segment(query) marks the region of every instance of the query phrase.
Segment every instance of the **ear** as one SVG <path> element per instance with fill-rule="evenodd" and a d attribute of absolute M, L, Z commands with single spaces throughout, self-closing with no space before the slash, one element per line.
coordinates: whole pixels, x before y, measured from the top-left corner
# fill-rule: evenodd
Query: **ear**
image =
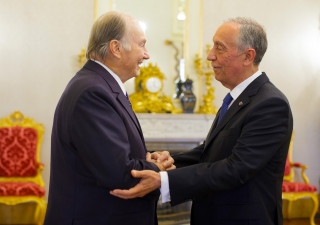
<path fill-rule="evenodd" d="M 249 48 L 245 51 L 244 55 L 245 53 L 244 65 L 247 66 L 253 64 L 253 62 L 255 58 L 256 54 L 256 52 L 253 48 Z"/>
<path fill-rule="evenodd" d="M 109 47 L 110 51 L 112 54 L 113 55 L 117 58 L 121 58 L 121 48 L 122 50 L 121 46 L 122 47 L 119 41 L 117 40 L 111 40 L 109 44 Z"/>

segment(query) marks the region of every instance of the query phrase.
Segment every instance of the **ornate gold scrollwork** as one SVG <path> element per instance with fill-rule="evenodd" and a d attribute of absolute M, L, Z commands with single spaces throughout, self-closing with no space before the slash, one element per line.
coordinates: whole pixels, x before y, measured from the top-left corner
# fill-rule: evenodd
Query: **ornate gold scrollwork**
<path fill-rule="evenodd" d="M 79 68 L 82 68 L 83 66 L 86 62 L 87 61 L 86 56 L 86 49 L 83 48 L 79 54 L 78 57 L 78 64 Z"/>
<path fill-rule="evenodd" d="M 173 106 L 172 101 L 170 97 L 164 95 L 162 91 L 163 85 L 163 81 L 165 77 L 158 67 L 158 66 L 150 64 L 146 67 L 142 67 L 140 70 L 140 75 L 135 78 L 135 92 L 129 96 L 132 106 L 133 110 L 137 113 L 182 113 Z M 157 79 L 161 81 L 157 85 L 161 85 L 156 92 L 152 92 L 152 89 L 148 89 L 148 83 L 147 85 L 149 79 Z"/>

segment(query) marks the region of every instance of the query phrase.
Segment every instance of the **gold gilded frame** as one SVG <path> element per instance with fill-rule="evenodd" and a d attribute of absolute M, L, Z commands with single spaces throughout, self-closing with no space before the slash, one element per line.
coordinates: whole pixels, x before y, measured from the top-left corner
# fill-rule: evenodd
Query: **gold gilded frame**
<path fill-rule="evenodd" d="M 19 111 L 14 111 L 10 116 L 0 119 L 0 128 L 13 127 L 17 126 L 27 128 L 32 128 L 36 130 L 38 135 L 38 139 L 36 149 L 36 162 L 39 163 L 39 166 L 36 177 L 0 177 L 0 182 L 32 182 L 37 184 L 43 188 L 44 186 L 44 182 L 41 173 L 43 169 L 43 166 L 40 161 L 40 153 L 42 141 L 43 141 L 44 127 L 41 123 L 36 123 L 33 119 L 26 117 Z M 46 210 L 47 204 L 44 197 L 31 196 L 5 196 L 0 198 L 0 203 L 8 205 L 15 205 L 28 202 L 33 202 L 37 203 L 36 209 L 34 215 L 34 221 L 39 225 L 41 225 L 43 222 Z"/>
<path fill-rule="evenodd" d="M 291 220 L 291 214 L 293 206 L 292 206 L 294 201 L 301 199 L 307 198 L 311 198 L 314 204 L 312 212 L 310 216 L 310 225 L 316 225 L 314 221 L 315 216 L 319 206 L 319 202 L 317 192 L 282 192 L 282 199 L 288 201 L 288 204 L 286 212 L 287 212 L 287 218 Z M 294 133 L 293 132 L 291 139 L 288 152 L 288 157 L 290 164 L 290 174 L 286 176 L 284 176 L 284 181 L 294 182 L 294 164 L 292 160 L 292 156 L 293 144 Z M 302 165 L 299 167 L 301 170 L 301 175 L 303 179 L 305 184 L 309 184 L 309 180 L 305 173 L 306 168 L 308 167 L 306 165 Z"/>

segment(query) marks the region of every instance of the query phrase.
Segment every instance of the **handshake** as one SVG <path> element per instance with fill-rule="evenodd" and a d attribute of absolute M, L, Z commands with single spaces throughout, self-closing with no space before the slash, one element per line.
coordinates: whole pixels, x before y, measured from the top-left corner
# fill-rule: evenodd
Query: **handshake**
<path fill-rule="evenodd" d="M 149 151 L 146 155 L 146 160 L 149 162 L 151 162 L 157 165 L 157 166 L 160 170 L 161 171 L 171 170 L 176 168 L 176 166 L 174 164 L 174 159 L 171 157 L 169 152 L 167 151 L 163 151 L 161 152 L 157 152 L 149 153 Z"/>
<path fill-rule="evenodd" d="M 110 194 L 117 197 L 125 199 L 130 199 L 144 196 L 154 190 L 161 187 L 161 179 L 160 174 L 154 171 L 148 170 L 136 171 L 138 170 L 132 170 L 131 175 L 136 178 L 141 178 L 140 182 L 135 186 L 127 190 L 116 189 L 110 191 Z M 153 163 L 157 165 L 161 172 L 162 171 L 172 170 L 176 168 L 174 164 L 174 159 L 170 155 L 169 151 L 165 151 L 161 152 L 146 153 L 146 160 Z"/>

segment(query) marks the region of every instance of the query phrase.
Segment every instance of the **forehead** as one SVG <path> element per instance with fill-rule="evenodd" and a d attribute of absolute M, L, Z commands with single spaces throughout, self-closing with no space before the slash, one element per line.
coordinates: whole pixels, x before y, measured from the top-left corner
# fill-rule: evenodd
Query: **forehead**
<path fill-rule="evenodd" d="M 214 36 L 213 37 L 213 41 L 215 44 L 220 43 L 224 45 L 229 45 L 234 46 L 236 41 L 237 36 L 238 37 L 240 25 L 237 23 L 233 22 L 229 22 L 221 25 L 217 30 Z"/>
<path fill-rule="evenodd" d="M 127 23 L 127 37 L 134 41 L 140 42 L 141 41 L 146 41 L 146 37 L 144 32 L 141 26 L 138 21 L 134 20 L 131 20 L 131 21 Z"/>

